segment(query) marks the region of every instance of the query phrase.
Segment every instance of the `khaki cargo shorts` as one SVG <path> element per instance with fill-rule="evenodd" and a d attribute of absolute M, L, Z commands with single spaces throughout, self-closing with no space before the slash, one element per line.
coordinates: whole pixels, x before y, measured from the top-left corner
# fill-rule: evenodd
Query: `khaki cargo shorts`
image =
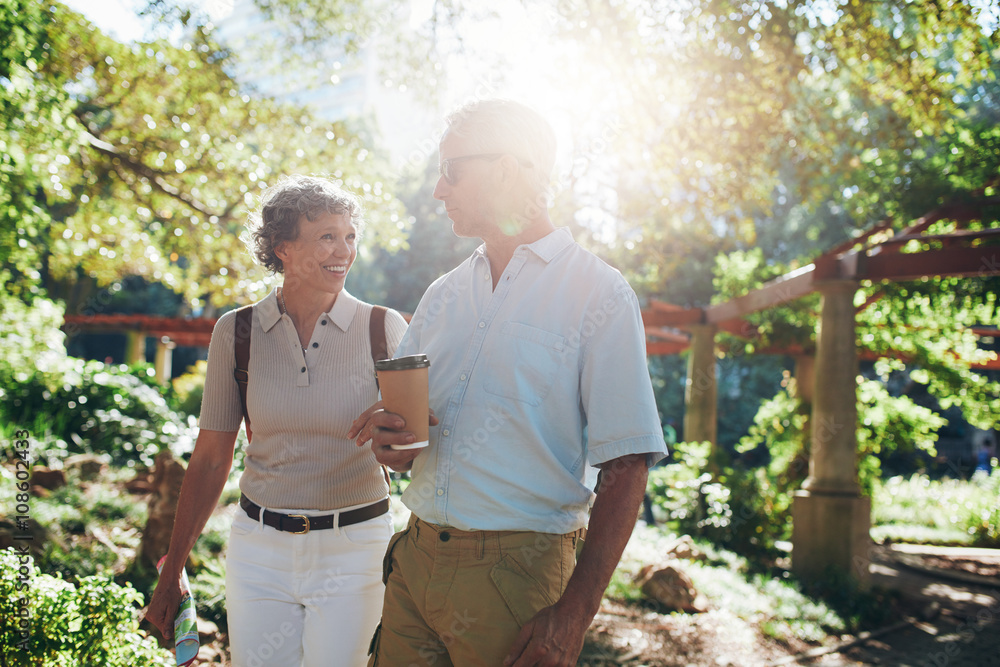
<path fill-rule="evenodd" d="M 386 589 L 382 620 L 371 641 L 369 667 L 467 667 L 471 666 L 498 667 L 508 653 L 521 627 L 542 609 L 555 603 L 564 591 L 575 565 L 577 543 L 583 531 L 563 535 L 513 531 L 463 531 L 436 526 L 412 516 L 407 527 L 391 538 L 383 563 L 383 577 Z"/>

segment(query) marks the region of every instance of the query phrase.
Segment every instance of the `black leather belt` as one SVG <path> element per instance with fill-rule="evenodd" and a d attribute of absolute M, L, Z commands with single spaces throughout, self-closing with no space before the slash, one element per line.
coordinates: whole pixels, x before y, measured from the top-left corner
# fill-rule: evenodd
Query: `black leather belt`
<path fill-rule="evenodd" d="M 337 514 L 308 517 L 304 515 L 292 514 L 285 514 L 264 510 L 263 523 L 278 530 L 295 534 L 304 534 L 314 530 L 320 530 L 334 528 Z M 390 500 L 386 498 L 371 505 L 339 513 L 339 526 L 343 527 L 359 523 L 382 515 L 389 511 Z M 261 508 L 241 493 L 240 505 L 252 520 L 259 521 Z"/>

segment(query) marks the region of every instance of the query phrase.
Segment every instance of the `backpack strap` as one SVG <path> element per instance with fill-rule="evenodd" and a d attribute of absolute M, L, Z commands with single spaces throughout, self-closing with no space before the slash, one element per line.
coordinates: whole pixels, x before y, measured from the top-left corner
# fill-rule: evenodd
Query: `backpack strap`
<path fill-rule="evenodd" d="M 253 306 L 249 305 L 237 309 L 234 335 L 235 361 L 234 378 L 238 384 L 240 397 L 248 440 L 252 439 L 251 423 L 247 407 L 247 390 L 249 378 L 248 370 L 250 355 L 250 346 L 252 327 Z"/>
<path fill-rule="evenodd" d="M 371 347 L 371 353 L 373 362 L 375 362 L 389 358 L 385 333 L 385 319 L 387 308 L 382 306 L 374 305 L 371 310 L 369 328 Z"/>
<path fill-rule="evenodd" d="M 373 363 L 385 359 L 389 358 L 385 333 L 385 317 L 387 309 L 383 306 L 373 305 L 371 311 L 369 324 L 370 344 Z M 388 470 L 386 466 L 382 465 L 383 474 L 387 483 L 391 488 L 391 482 Z M 376 387 L 378 390 L 378 380 L 376 375 Z"/>

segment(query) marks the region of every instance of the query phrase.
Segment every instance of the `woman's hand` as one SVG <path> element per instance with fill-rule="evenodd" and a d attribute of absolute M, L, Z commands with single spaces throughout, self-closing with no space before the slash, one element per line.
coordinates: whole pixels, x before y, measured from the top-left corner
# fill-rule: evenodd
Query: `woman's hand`
<path fill-rule="evenodd" d="M 169 640 L 173 639 L 174 623 L 181 599 L 179 577 L 160 576 L 145 615 L 145 619 L 158 628 L 165 639 Z"/>
<path fill-rule="evenodd" d="M 350 428 L 347 434 L 348 439 L 356 439 L 356 445 L 360 447 L 368 443 L 372 438 L 372 431 L 374 427 L 372 420 L 373 414 L 383 408 L 383 402 L 379 400 L 355 419 Z"/>

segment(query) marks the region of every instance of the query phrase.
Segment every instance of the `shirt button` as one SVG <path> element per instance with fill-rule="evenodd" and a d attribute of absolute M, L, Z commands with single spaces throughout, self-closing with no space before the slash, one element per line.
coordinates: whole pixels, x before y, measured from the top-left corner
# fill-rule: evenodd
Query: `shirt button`
<path fill-rule="evenodd" d="M 480 327 L 478 328 L 484 328 L 485 326 L 485 322 L 481 321 L 478 326 Z"/>
<path fill-rule="evenodd" d="M 467 375 L 466 374 L 462 374 L 460 377 L 461 382 L 462 381 L 464 381 L 467 379 Z"/>
<path fill-rule="evenodd" d="M 446 437 L 450 435 L 450 431 L 447 429 L 446 429 L 442 431 L 442 435 Z"/>
<path fill-rule="evenodd" d="M 314 342 L 312 345 L 313 348 L 318 348 L 319 346 L 319 344 Z"/>
<path fill-rule="evenodd" d="M 445 542 L 449 541 L 450 537 L 450 534 L 446 531 L 444 531 L 439 534 L 439 537 L 440 541 Z"/>
<path fill-rule="evenodd" d="M 325 326 L 327 323 L 327 321 L 326 320 L 322 320 L 321 323 L 321 325 Z"/>
<path fill-rule="evenodd" d="M 306 372 L 306 367 L 302 367 L 300 371 L 301 372 Z"/>
<path fill-rule="evenodd" d="M 442 489 L 438 489 L 437 491 L 437 495 L 439 496 L 443 496 L 444 494 L 444 490 Z"/>

